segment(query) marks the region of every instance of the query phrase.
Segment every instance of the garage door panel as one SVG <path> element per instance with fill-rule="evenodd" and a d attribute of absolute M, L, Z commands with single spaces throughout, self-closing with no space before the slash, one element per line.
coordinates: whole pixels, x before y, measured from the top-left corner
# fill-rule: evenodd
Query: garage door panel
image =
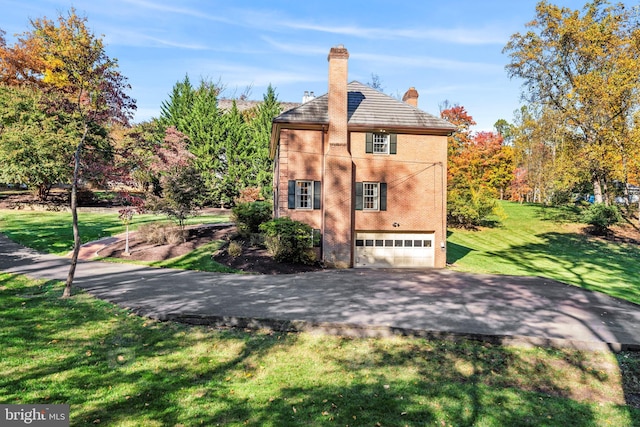
<path fill-rule="evenodd" d="M 355 255 L 355 267 L 434 267 L 433 233 L 395 233 L 357 232 L 356 236 Z"/>

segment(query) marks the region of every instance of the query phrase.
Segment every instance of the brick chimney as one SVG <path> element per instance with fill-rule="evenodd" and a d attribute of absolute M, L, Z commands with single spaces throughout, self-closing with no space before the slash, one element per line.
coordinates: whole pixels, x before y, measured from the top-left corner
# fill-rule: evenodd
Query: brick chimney
<path fill-rule="evenodd" d="M 417 108 L 418 106 L 418 99 L 419 95 L 415 87 L 412 87 L 407 90 L 402 99 L 403 102 L 405 102 L 410 105 Z"/>
<path fill-rule="evenodd" d="M 328 107 L 329 129 L 329 144 L 332 146 L 347 146 L 347 106 L 348 62 L 349 54 L 346 48 L 342 44 L 331 48 L 328 57 L 329 66 L 328 81 Z"/>
<path fill-rule="evenodd" d="M 353 191 L 353 165 L 348 145 L 348 63 L 349 53 L 342 44 L 331 48 L 328 57 L 329 66 L 328 75 L 328 122 L 327 139 L 328 143 L 325 149 L 325 158 L 323 188 L 323 242 L 322 255 L 324 263 L 337 268 L 347 268 L 351 266 L 352 239 Z"/>

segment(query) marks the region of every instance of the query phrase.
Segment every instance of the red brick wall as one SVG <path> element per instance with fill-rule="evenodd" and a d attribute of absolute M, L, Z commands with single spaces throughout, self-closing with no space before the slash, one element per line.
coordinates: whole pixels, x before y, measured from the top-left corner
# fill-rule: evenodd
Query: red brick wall
<path fill-rule="evenodd" d="M 354 230 L 359 231 L 426 232 L 435 232 L 435 267 L 444 267 L 446 263 L 446 253 L 440 249 L 440 243 L 445 241 L 446 234 L 446 188 L 445 190 L 447 140 L 445 136 L 397 135 L 397 154 L 383 155 L 365 153 L 365 133 L 351 133 L 350 144 L 353 156 L 356 182 L 387 182 L 387 210 L 378 212 L 370 211 L 355 211 Z M 400 226 L 394 227 L 394 222 Z"/>
<path fill-rule="evenodd" d="M 279 217 L 287 216 L 294 220 L 305 222 L 313 228 L 320 229 L 322 224 L 321 210 L 302 210 L 288 209 L 288 180 L 305 180 L 322 181 L 323 150 L 322 145 L 322 131 L 300 130 L 281 130 L 280 141 L 278 156 L 278 160 L 280 172 L 277 184 L 277 193 L 278 201 L 276 209 Z"/>

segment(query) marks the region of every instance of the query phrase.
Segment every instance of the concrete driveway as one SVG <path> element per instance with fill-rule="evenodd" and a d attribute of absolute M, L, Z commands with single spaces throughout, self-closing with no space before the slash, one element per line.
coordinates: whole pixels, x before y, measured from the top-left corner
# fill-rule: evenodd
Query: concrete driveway
<path fill-rule="evenodd" d="M 384 270 L 368 269 L 330 270 L 304 274 L 267 276 L 225 274 L 152 268 L 123 264 L 90 261 L 79 263 L 74 284 L 97 297 L 130 309 L 138 314 L 156 319 L 225 326 L 265 327 L 283 330 L 309 330 L 357 336 L 385 336 L 395 334 L 408 334 L 430 337 L 470 337 L 494 342 L 611 350 L 640 349 L 640 306 L 597 293 L 542 278 L 467 274 L 444 270 Z M 0 235 L 0 270 L 32 277 L 65 280 L 70 259 L 49 255 L 44 255 L 23 247 Z"/>

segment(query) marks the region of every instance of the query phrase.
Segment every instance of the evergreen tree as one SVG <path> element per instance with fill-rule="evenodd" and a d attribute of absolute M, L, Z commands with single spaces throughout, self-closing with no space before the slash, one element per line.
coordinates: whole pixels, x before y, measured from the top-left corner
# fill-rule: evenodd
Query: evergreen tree
<path fill-rule="evenodd" d="M 263 97 L 263 102 L 257 109 L 257 114 L 250 124 L 250 133 L 253 144 L 252 145 L 251 160 L 254 173 L 249 185 L 262 188 L 262 194 L 266 199 L 270 198 L 272 191 L 273 167 L 273 162 L 269 156 L 269 149 L 271 133 L 272 121 L 281 111 L 281 106 L 273 87 L 269 85 L 266 92 Z"/>

